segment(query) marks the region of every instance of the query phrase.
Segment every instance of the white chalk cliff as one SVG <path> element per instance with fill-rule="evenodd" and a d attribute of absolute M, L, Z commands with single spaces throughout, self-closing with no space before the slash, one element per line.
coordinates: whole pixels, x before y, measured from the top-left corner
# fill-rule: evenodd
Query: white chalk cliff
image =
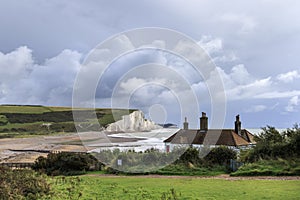
<path fill-rule="evenodd" d="M 162 128 L 162 127 L 154 123 L 153 121 L 145 119 L 144 115 L 142 111 L 135 111 L 128 115 L 122 116 L 122 120 L 120 120 L 110 124 L 106 129 L 109 132 L 128 132 L 145 131 L 149 131 Z"/>

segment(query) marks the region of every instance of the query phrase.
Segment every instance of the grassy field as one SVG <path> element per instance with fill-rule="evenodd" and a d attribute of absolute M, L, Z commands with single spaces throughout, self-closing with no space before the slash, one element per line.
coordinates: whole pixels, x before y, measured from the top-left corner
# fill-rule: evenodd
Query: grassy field
<path fill-rule="evenodd" d="M 64 107 L 54 106 L 45 106 L 35 105 L 37 106 L 31 105 L 0 105 L 0 113 L 17 113 L 36 114 L 40 114 L 46 112 L 54 112 L 63 111 L 82 110 L 93 110 L 95 109 L 81 108 Z M 111 109 L 101 108 L 97 108 L 94 110 L 99 111 L 101 111 L 107 114 L 111 114 Z M 115 109 L 118 110 L 123 110 L 121 109 Z"/>
<path fill-rule="evenodd" d="M 51 111 L 46 107 L 42 106 L 21 106 L 7 105 L 4 105 L 0 106 L 0 113 L 34 113 L 38 114 L 39 113 L 47 112 Z"/>
<path fill-rule="evenodd" d="M 300 193 L 300 180 L 234 180 L 214 179 L 188 178 L 162 178 L 140 177 L 115 177 L 93 176 L 80 176 L 79 178 L 73 177 L 62 178 L 62 177 L 55 178 L 50 180 L 54 194 L 51 198 L 56 200 L 65 199 L 102 199 L 168 199 L 299 199 Z"/>
<path fill-rule="evenodd" d="M 17 113 L 36 114 L 40 114 L 46 112 L 66 111 L 71 111 L 72 108 L 70 107 L 59 107 L 51 106 L 53 107 L 41 106 L 37 105 L 37 106 L 30 105 L 26 106 L 18 105 L 1 105 L 0 108 L 0 113 Z M 75 110 L 83 110 L 83 108 L 78 108 Z"/>
<path fill-rule="evenodd" d="M 78 120 L 83 127 L 85 124 L 93 130 L 97 130 L 97 124 L 100 123 L 100 125 L 105 127 L 107 125 L 121 119 L 123 115 L 128 114 L 128 110 L 120 109 L 113 109 L 98 108 L 94 109 L 80 108 L 73 109 L 70 107 L 48 107 L 44 106 L 16 105 L 0 105 L 0 138 L 22 136 L 46 134 L 61 132 L 76 132 L 76 129 L 74 123 L 72 110 L 75 110 L 79 112 L 78 116 L 82 117 Z M 93 115 L 94 110 L 98 119 L 93 119 L 94 115 Z M 44 124 L 51 124 L 47 127 L 42 125 Z M 90 125 L 95 125 L 94 129 Z M 135 110 L 129 110 L 130 113 Z"/>

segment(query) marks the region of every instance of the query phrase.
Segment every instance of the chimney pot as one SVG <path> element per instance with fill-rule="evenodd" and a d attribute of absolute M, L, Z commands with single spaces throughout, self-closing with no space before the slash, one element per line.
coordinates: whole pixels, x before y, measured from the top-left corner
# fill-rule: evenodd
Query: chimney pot
<path fill-rule="evenodd" d="M 183 128 L 184 130 L 188 130 L 188 126 L 187 117 L 185 117 L 185 120 L 183 124 Z"/>
<path fill-rule="evenodd" d="M 236 116 L 235 127 L 235 132 L 239 135 L 241 135 L 241 125 L 240 116 L 238 115 Z"/>
<path fill-rule="evenodd" d="M 200 119 L 200 130 L 207 131 L 208 129 L 208 117 L 207 117 L 205 112 L 202 112 L 202 117 Z"/>

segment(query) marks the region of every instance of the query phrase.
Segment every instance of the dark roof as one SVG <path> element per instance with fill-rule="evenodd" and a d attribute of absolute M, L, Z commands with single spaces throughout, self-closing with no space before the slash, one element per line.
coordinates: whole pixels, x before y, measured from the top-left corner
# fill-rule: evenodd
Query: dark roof
<path fill-rule="evenodd" d="M 183 130 L 185 129 L 181 129 L 167 139 L 163 141 L 167 143 L 178 144 L 186 144 L 215 145 L 238 146 L 245 146 L 251 144 L 255 144 L 254 137 L 250 132 L 244 129 L 241 131 L 241 135 L 238 135 L 234 130 L 230 129 L 210 129 L 206 131 L 203 131 L 194 129 Z"/>

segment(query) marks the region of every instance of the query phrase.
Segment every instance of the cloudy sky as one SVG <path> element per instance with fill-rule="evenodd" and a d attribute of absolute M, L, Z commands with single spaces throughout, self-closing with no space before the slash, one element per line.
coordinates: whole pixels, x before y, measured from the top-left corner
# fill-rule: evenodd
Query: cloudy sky
<path fill-rule="evenodd" d="M 178 31 L 192 38 L 205 50 L 216 65 L 215 71 L 211 73 L 212 78 L 216 72 L 221 76 L 226 93 L 226 106 L 225 127 L 232 127 L 235 115 L 240 113 L 243 126 L 247 128 L 257 128 L 270 125 L 280 128 L 290 127 L 300 120 L 300 2 L 296 0 L 276 1 L 265 0 L 243 1 L 194 0 L 184 1 L 175 0 L 156 1 L 130 0 L 122 1 L 76 0 L 72 1 L 60 0 L 48 1 L 44 0 L 36 1 L 0 0 L 0 104 L 33 104 L 71 106 L 74 81 L 83 61 L 91 50 L 101 42 L 114 35 L 130 29 L 146 27 L 161 27 Z M 195 112 L 206 111 L 210 117 L 211 110 L 210 97 L 204 89 L 205 83 L 202 78 L 198 80 L 189 64 L 177 57 L 166 52 L 145 50 L 140 52 L 134 52 L 119 58 L 112 64 L 99 85 L 95 96 L 97 107 L 110 107 L 111 97 L 117 87 L 117 95 L 128 95 L 128 91 L 132 91 L 132 86 L 136 89 L 130 100 L 130 107 L 142 109 L 149 117 L 149 108 L 152 108 L 152 117 L 157 120 L 180 124 L 183 120 L 178 107 L 190 105 L 189 99 L 178 103 L 169 90 L 163 87 L 167 80 L 172 80 L 172 72 L 164 77 L 159 73 L 149 72 L 152 77 L 132 75 L 124 79 L 123 75 L 134 66 L 150 63 L 166 65 L 178 72 L 184 68 L 184 76 L 189 78 L 189 84 L 196 94 L 201 108 Z M 162 108 L 154 105 L 161 105 L 166 111 L 166 117 L 155 116 L 154 110 Z M 183 85 L 175 85 L 179 91 L 184 91 Z M 162 85 L 147 84 L 154 80 Z M 191 126 L 196 128 L 198 124 L 193 122 Z M 156 65 L 153 69 L 159 70 Z"/>

